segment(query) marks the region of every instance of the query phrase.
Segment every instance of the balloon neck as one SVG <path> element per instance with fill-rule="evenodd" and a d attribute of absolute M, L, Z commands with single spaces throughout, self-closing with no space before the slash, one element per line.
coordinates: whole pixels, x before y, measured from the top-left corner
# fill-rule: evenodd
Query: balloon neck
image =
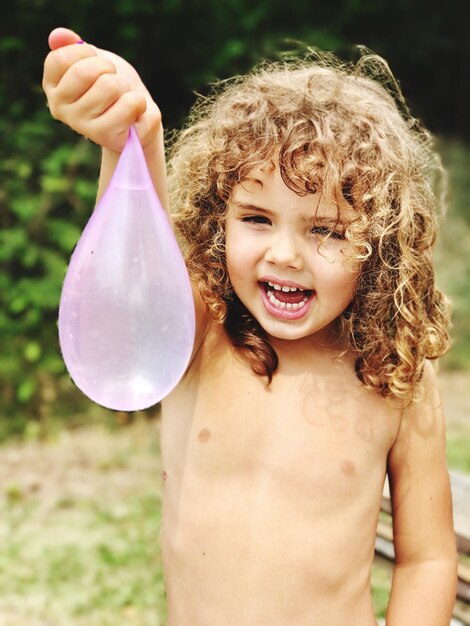
<path fill-rule="evenodd" d="M 141 190 L 153 188 L 153 184 L 148 169 L 143 151 L 137 132 L 132 125 L 129 130 L 129 135 L 114 172 L 110 185 L 117 188 L 133 190 Z"/>

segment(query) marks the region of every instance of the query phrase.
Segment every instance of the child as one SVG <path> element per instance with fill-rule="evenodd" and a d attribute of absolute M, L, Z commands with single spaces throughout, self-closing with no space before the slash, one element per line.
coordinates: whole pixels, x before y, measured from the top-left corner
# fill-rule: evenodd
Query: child
<path fill-rule="evenodd" d="M 435 234 L 435 199 L 429 179 L 435 169 L 427 135 L 395 100 L 381 85 L 329 57 L 267 67 L 228 83 L 219 95 L 197 106 L 172 150 L 169 191 L 175 220 L 194 287 L 198 331 L 192 361 L 181 383 L 163 402 L 161 442 L 164 471 L 164 500 L 161 536 L 168 604 L 168 626 L 374 626 L 370 589 L 370 574 L 384 479 L 388 472 L 392 494 L 396 561 L 387 618 L 387 626 L 446 626 L 451 618 L 456 586 L 456 552 L 448 475 L 445 460 L 445 426 L 435 375 L 428 361 L 442 355 L 448 343 L 446 301 L 434 285 L 431 250 Z M 157 191 L 168 208 L 161 114 L 133 68 L 120 58 L 82 43 L 74 32 L 57 28 L 50 36 L 43 83 L 52 115 L 104 148 L 99 193 L 104 191 L 132 123 L 136 124 Z M 384 62 L 375 57 L 375 66 L 387 70 Z"/>

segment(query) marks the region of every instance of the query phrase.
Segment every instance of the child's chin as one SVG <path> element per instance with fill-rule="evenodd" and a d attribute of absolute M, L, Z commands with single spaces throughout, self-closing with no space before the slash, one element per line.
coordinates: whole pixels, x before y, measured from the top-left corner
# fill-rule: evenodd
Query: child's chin
<path fill-rule="evenodd" d="M 303 330 L 289 326 L 280 327 L 276 324 L 261 324 L 262 328 L 270 338 L 278 340 L 292 341 L 301 340 L 306 338 L 315 334 L 315 331 Z"/>

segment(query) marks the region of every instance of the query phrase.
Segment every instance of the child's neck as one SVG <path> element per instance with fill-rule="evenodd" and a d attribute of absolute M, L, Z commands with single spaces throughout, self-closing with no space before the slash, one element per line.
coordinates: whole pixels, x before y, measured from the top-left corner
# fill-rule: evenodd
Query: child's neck
<path fill-rule="evenodd" d="M 290 369 L 294 364 L 301 369 L 305 367 L 311 368 L 315 363 L 320 366 L 326 363 L 331 363 L 338 359 L 343 360 L 351 360 L 351 355 L 348 346 L 346 338 L 338 332 L 332 334 L 331 329 L 327 332 L 320 332 L 300 339 L 290 340 L 270 337 L 270 342 L 277 354 L 279 359 L 279 370 L 282 371 L 286 366 Z"/>

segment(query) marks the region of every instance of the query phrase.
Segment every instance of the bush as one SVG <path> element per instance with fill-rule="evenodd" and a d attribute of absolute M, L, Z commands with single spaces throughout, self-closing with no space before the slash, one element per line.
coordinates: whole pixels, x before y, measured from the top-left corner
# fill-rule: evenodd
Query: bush
<path fill-rule="evenodd" d="M 45 109 L 37 112 L 29 122 L 4 120 L 0 124 L 0 133 L 4 139 L 0 149 L 0 172 L 4 181 L 0 193 L 0 332 L 3 356 L 0 362 L 0 399 L 3 418 L 0 423 L 0 437 L 23 432 L 30 419 L 46 418 L 57 401 L 57 389 L 61 389 L 61 402 L 75 398 L 75 409 L 82 400 L 69 381 L 59 350 L 56 323 L 61 287 L 71 252 L 94 205 L 99 155 L 98 148 L 84 139 L 56 126 Z"/>

